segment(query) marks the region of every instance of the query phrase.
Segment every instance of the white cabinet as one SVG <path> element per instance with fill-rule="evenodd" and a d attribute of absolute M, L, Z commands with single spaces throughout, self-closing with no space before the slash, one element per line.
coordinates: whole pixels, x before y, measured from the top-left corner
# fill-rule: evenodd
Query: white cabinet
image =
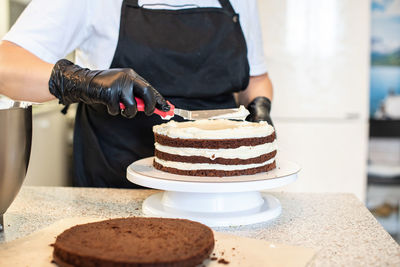
<path fill-rule="evenodd" d="M 370 1 L 358 0 L 351 1 L 343 0 L 311 0 L 307 1 L 289 0 L 259 0 L 258 3 L 264 43 L 264 49 L 269 69 L 270 76 L 274 85 L 274 98 L 272 110 L 272 117 L 277 129 L 280 156 L 299 163 L 302 168 L 298 181 L 283 189 L 289 191 L 314 192 L 346 192 L 353 193 L 361 199 L 365 200 L 367 154 L 369 77 Z"/>
<path fill-rule="evenodd" d="M 259 0 L 258 4 L 263 36 L 264 48 L 270 75 L 275 88 L 274 107 L 274 116 L 286 118 L 335 118 L 344 119 L 350 117 L 368 118 L 370 26 L 370 2 L 363 0 L 350 1 L 346 0 L 310 0 L 306 1 L 290 0 Z"/>
<path fill-rule="evenodd" d="M 278 156 L 287 159 L 297 162 L 301 167 L 298 180 L 294 183 L 288 186 L 280 189 L 287 191 L 302 192 L 346 192 L 355 194 L 361 200 L 365 199 L 366 182 L 367 142 L 368 138 L 367 133 L 367 123 L 361 123 L 356 120 L 351 120 L 343 121 L 339 120 L 328 122 L 303 121 L 299 122 L 275 120 L 278 137 Z"/>

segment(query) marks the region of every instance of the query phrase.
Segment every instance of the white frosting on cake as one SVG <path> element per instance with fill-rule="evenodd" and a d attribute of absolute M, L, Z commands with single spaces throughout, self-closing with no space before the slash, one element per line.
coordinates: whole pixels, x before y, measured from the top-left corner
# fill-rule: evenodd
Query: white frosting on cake
<path fill-rule="evenodd" d="M 165 167 L 173 168 L 181 170 L 221 170 L 225 171 L 242 170 L 264 166 L 273 163 L 275 159 L 273 158 L 265 162 L 256 164 L 234 165 L 211 164 L 201 163 L 188 163 L 169 161 L 162 160 L 156 157 L 155 156 L 155 161 Z"/>
<path fill-rule="evenodd" d="M 153 127 L 153 131 L 158 134 L 167 136 L 171 138 L 194 139 L 229 139 L 261 137 L 265 137 L 270 135 L 274 132 L 274 128 L 265 121 L 254 123 L 255 122 L 239 121 L 235 121 L 224 119 L 219 119 L 215 120 L 202 120 L 182 122 L 178 122 L 172 121 L 159 125 Z"/>
<path fill-rule="evenodd" d="M 156 134 L 166 136 L 170 138 L 185 139 L 212 140 L 216 140 L 229 139 L 235 142 L 241 142 L 234 139 L 252 138 L 267 137 L 274 133 L 274 128 L 266 122 L 258 122 L 256 123 L 244 121 L 236 121 L 224 119 L 217 119 L 215 120 L 202 120 L 183 122 L 178 122 L 172 121 L 153 127 L 153 130 Z M 251 146 L 242 146 L 235 148 L 220 148 L 216 149 L 208 148 L 178 147 L 163 145 L 155 142 L 155 149 L 168 154 L 188 157 L 192 156 L 205 157 L 215 161 L 216 158 L 233 159 L 253 159 L 277 150 L 277 141 L 272 139 L 269 143 Z M 243 171 L 245 174 L 247 169 L 252 169 L 265 166 L 273 163 L 276 158 L 272 158 L 262 163 L 240 164 L 233 163 L 228 165 L 213 163 L 198 163 L 192 162 L 190 163 L 166 160 L 155 157 L 154 161 L 163 167 L 187 171 L 207 170 L 226 171 Z M 160 158 L 165 158 L 161 154 Z"/>
<path fill-rule="evenodd" d="M 246 159 L 255 158 L 260 156 L 271 152 L 277 149 L 276 139 L 273 143 L 267 143 L 255 146 L 242 146 L 237 148 L 227 149 L 210 149 L 183 147 L 175 147 L 165 146 L 158 143 L 155 143 L 156 150 L 166 153 L 183 156 L 200 156 L 209 158 L 213 160 L 217 158 L 236 159 Z"/>
<path fill-rule="evenodd" d="M 242 105 L 240 105 L 236 112 L 229 113 L 221 115 L 219 115 L 209 118 L 212 119 L 230 119 L 245 120 L 246 117 L 250 114 L 248 110 Z"/>

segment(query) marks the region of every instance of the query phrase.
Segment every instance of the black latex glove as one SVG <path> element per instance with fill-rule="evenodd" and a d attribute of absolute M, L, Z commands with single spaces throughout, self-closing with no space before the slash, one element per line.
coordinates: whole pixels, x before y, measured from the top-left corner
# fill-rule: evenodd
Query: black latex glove
<path fill-rule="evenodd" d="M 246 118 L 247 121 L 253 122 L 266 121 L 270 124 L 273 125 L 270 115 L 271 107 L 271 101 L 267 97 L 263 97 L 259 96 L 261 97 L 256 97 L 247 107 L 247 108 L 250 113 Z"/>
<path fill-rule="evenodd" d="M 123 116 L 130 118 L 135 117 L 137 111 L 135 96 L 144 100 L 145 106 L 145 115 L 151 115 L 156 108 L 163 111 L 168 111 L 170 108 L 163 97 L 150 84 L 131 69 L 129 68 L 102 70 L 97 70 L 93 71 L 74 64 L 68 60 L 62 59 L 55 64 L 49 82 L 49 89 L 51 93 L 58 98 L 60 103 L 66 105 L 82 101 L 87 104 L 95 104 L 100 103 L 106 105 L 109 114 L 116 115 L 120 113 L 119 102 L 125 104 L 125 109 L 121 112 Z"/>

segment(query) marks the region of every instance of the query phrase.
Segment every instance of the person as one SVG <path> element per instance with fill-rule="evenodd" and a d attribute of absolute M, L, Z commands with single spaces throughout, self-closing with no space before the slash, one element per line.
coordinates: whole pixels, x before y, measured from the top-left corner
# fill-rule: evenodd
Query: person
<path fill-rule="evenodd" d="M 137 186 L 126 180 L 126 167 L 138 159 L 152 156 L 154 152 L 153 125 L 165 122 L 153 113 L 155 108 L 165 111 L 169 110 L 168 100 L 178 108 L 193 110 L 227 108 L 236 107 L 235 94 L 239 104 L 246 105 L 251 114 L 246 119 L 250 121 L 268 120 L 271 124 L 270 112 L 272 95 L 272 86 L 268 75 L 263 52 L 256 0 L 189 0 L 185 1 L 171 0 L 59 0 L 33 0 L 0 43 L 0 93 L 14 99 L 38 102 L 42 102 L 57 98 L 62 105 L 78 103 L 74 133 L 74 159 L 75 169 L 74 186 L 133 188 Z M 135 97 L 142 98 L 145 104 L 145 112 L 137 112 Z M 75 49 L 75 64 L 63 58 Z M 124 103 L 125 109 L 121 110 L 118 103 Z M 183 120 L 176 116 L 175 120 Z"/>

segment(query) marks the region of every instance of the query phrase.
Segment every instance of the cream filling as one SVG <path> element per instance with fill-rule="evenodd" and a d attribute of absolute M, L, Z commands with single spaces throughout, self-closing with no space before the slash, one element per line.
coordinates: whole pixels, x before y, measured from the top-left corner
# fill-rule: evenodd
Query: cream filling
<path fill-rule="evenodd" d="M 243 105 L 240 105 L 236 112 L 229 113 L 221 115 L 214 116 L 208 119 L 230 119 L 243 120 L 243 122 L 250 113 Z"/>
<path fill-rule="evenodd" d="M 155 142 L 155 148 L 159 151 L 175 155 L 184 156 L 199 156 L 209 158 L 213 160 L 217 158 L 236 159 L 234 158 L 242 159 L 246 159 L 255 158 L 260 156 L 271 152 L 277 149 L 277 141 L 275 140 L 271 143 L 267 143 L 255 146 L 242 146 L 237 148 L 227 149 L 207 149 L 201 148 L 179 147 L 175 147 L 165 146 Z"/>
<path fill-rule="evenodd" d="M 273 163 L 275 159 L 273 158 L 265 162 L 261 163 L 254 164 L 236 165 L 227 165 L 217 164 L 195 163 L 188 163 L 178 162 L 168 161 L 162 160 L 156 157 L 153 159 L 158 163 L 165 167 L 167 167 L 182 170 L 221 170 L 225 171 L 242 170 L 260 167 L 263 166 Z"/>
<path fill-rule="evenodd" d="M 219 119 L 215 120 L 202 120 L 183 122 L 178 122 L 172 121 L 159 125 L 153 127 L 153 131 L 158 134 L 167 136 L 171 138 L 194 139 L 219 139 L 242 138 L 265 137 L 270 135 L 274 132 L 274 128 L 265 121 L 254 123 L 255 122 L 239 121 L 235 121 L 223 119 Z"/>

